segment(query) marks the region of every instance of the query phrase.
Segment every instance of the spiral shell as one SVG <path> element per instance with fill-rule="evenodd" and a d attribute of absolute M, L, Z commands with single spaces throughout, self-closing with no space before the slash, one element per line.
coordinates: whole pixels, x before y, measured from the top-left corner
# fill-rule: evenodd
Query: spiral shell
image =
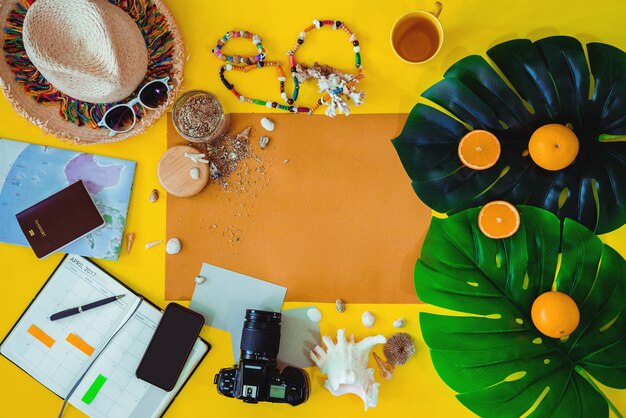
<path fill-rule="evenodd" d="M 346 312 L 345 311 L 345 302 L 341 299 L 337 298 L 336 301 L 335 306 L 336 304 L 336 311 L 340 313 Z"/>

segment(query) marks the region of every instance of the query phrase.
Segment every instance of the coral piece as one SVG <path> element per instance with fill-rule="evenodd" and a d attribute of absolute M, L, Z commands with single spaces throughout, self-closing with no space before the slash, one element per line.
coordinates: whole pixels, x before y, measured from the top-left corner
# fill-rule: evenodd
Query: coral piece
<path fill-rule="evenodd" d="M 160 240 L 156 240 L 158 241 L 154 241 L 146 243 L 145 246 L 146 249 L 149 249 L 153 247 L 162 243 L 164 241 Z"/>
<path fill-rule="evenodd" d="M 393 327 L 396 328 L 402 328 L 405 326 L 406 322 L 404 318 L 397 318 L 393 323 Z"/>
<path fill-rule="evenodd" d="M 406 333 L 396 333 L 388 339 L 384 347 L 384 352 L 389 362 L 395 365 L 403 365 L 408 361 L 410 357 L 414 355 L 416 350 L 415 345 L 410 335 Z"/>
<path fill-rule="evenodd" d="M 327 377 L 324 385 L 333 395 L 338 396 L 348 393 L 357 394 L 364 402 L 365 410 L 378 404 L 378 389 L 379 385 L 374 378 L 374 369 L 367 367 L 369 354 L 375 345 L 383 344 L 387 341 L 383 335 L 369 336 L 356 343 L 352 334 L 347 341 L 345 335 L 345 329 L 338 329 L 337 334 L 337 340 L 336 344 L 329 336 L 323 336 L 322 340 L 326 346 L 326 350 L 318 346 L 309 354 L 313 361 Z"/>
<path fill-rule="evenodd" d="M 261 136 L 259 139 L 259 144 L 261 148 L 261 149 L 265 149 L 269 143 L 269 137 L 265 136 Z"/>
<path fill-rule="evenodd" d="M 192 167 L 189 173 L 192 179 L 196 180 L 200 179 L 200 171 L 198 167 Z"/>
<path fill-rule="evenodd" d="M 159 193 L 157 189 L 153 189 L 149 197 L 149 201 L 152 203 L 155 203 L 159 198 Z"/>
<path fill-rule="evenodd" d="M 126 250 L 126 254 L 127 256 L 130 252 L 132 248 L 135 236 L 135 233 L 129 233 L 127 236 Z"/>
<path fill-rule="evenodd" d="M 320 321 L 322 317 L 322 313 L 321 312 L 318 308 L 314 307 L 307 310 L 307 316 L 310 320 L 314 322 L 318 322 Z"/>
<path fill-rule="evenodd" d="M 375 360 L 380 368 L 380 375 L 389 381 L 392 377 L 393 371 L 395 370 L 395 366 L 389 362 L 384 360 L 374 352 L 372 354 Z"/>
<path fill-rule="evenodd" d="M 376 319 L 374 315 L 370 312 L 369 311 L 365 311 L 362 315 L 362 322 L 365 327 L 370 328 L 374 325 Z"/>
<path fill-rule="evenodd" d="M 319 92 L 325 93 L 329 99 L 325 102 L 328 106 L 325 112 L 327 116 L 332 117 L 336 116 L 337 112 L 349 115 L 350 111 L 348 101 L 352 101 L 355 106 L 361 105 L 364 101 L 366 94 L 362 91 L 357 91 L 355 81 L 359 82 L 353 75 L 344 73 L 328 65 L 320 64 L 316 62 L 312 67 L 302 64 L 297 64 L 296 69 L 295 76 L 300 84 L 311 78 L 316 78 Z"/>
<path fill-rule="evenodd" d="M 345 302 L 341 299 L 338 298 L 336 301 L 335 306 L 336 304 L 336 311 L 340 313 L 346 312 L 345 311 L 346 307 L 345 306 Z"/>
<path fill-rule="evenodd" d="M 196 163 L 200 163 L 209 164 L 209 160 L 206 159 L 204 153 L 197 153 L 193 154 L 189 153 L 185 153 L 184 156 L 191 159 L 192 161 Z"/>
<path fill-rule="evenodd" d="M 178 254 L 181 250 L 182 246 L 181 241 L 177 238 L 171 238 L 166 244 L 166 252 L 171 255 Z"/>
<path fill-rule="evenodd" d="M 261 124 L 264 129 L 271 132 L 272 131 L 275 129 L 275 125 L 273 121 L 268 118 L 265 117 L 261 119 Z"/>

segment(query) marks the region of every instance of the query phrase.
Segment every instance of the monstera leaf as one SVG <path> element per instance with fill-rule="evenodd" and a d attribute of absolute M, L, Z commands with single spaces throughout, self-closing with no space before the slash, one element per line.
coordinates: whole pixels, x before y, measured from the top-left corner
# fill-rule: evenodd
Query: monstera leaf
<path fill-rule="evenodd" d="M 531 417 L 607 417 L 610 403 L 589 377 L 613 388 L 626 388 L 626 275 L 624 259 L 585 227 L 569 219 L 564 220 L 562 232 L 560 220 L 550 212 L 530 206 L 518 206 L 521 216 L 521 227 L 512 237 L 502 240 L 489 239 L 481 233 L 477 225 L 478 208 L 469 209 L 446 219 L 433 219 L 415 270 L 415 286 L 421 301 L 472 315 L 449 316 L 421 313 L 420 321 L 424 339 L 430 348 L 434 365 L 441 378 L 456 392 L 459 400 L 473 412 L 483 417 L 519 417 L 526 413 Z M 541 334 L 533 325 L 530 314 L 532 304 L 536 297 L 553 288 L 553 283 L 557 290 L 569 294 L 579 306 L 581 319 L 578 329 L 565 340 L 553 339 Z"/>
<path fill-rule="evenodd" d="M 497 45 L 487 52 L 506 80 L 481 56 L 473 55 L 458 61 L 444 74 L 444 78 L 421 95 L 445 109 L 449 114 L 423 104 L 417 104 L 411 112 L 402 133 L 393 142 L 417 194 L 429 206 L 439 212 L 451 214 L 498 199 L 541 207 L 553 212 L 561 219 L 572 218 L 599 234 L 619 228 L 626 220 L 626 144 L 618 137 L 626 135 L 626 54 L 617 48 L 601 43 L 587 44 L 588 63 L 582 46 L 575 38 L 559 36 L 532 42 L 526 39 L 517 39 Z M 580 143 L 580 150 L 575 162 L 564 170 L 554 172 L 545 170 L 533 163 L 526 151 L 531 134 L 539 127 L 549 123 L 572 124 Z M 498 163 L 490 169 L 478 172 L 464 167 L 457 156 L 457 143 L 470 129 L 483 129 L 493 132 L 500 140 L 502 152 Z M 589 67 L 593 76 L 592 84 Z"/>

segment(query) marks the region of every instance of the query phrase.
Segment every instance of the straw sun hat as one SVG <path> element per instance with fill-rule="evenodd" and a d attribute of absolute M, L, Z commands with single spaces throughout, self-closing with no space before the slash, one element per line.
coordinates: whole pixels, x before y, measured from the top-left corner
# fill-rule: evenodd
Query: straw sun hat
<path fill-rule="evenodd" d="M 4 29 L 2 42 L 3 56 L 0 60 L 0 88 L 19 113 L 48 133 L 83 144 L 116 141 L 138 134 L 158 119 L 172 102 L 182 82 L 183 52 L 181 38 L 173 18 L 161 0 L 18 0 L 0 0 L 0 20 Z M 136 97 L 140 88 L 148 82 L 169 77 L 170 92 L 167 103 L 155 110 L 143 109 L 140 105 L 136 107 L 137 123 L 131 131 L 110 137 L 108 129 L 96 127 L 107 109 L 118 103 L 125 103 Z"/>

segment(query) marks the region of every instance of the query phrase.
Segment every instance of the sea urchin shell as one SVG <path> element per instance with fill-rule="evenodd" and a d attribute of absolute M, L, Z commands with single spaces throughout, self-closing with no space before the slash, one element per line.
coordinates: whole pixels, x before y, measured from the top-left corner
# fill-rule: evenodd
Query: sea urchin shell
<path fill-rule="evenodd" d="M 397 365 L 402 365 L 406 363 L 412 355 L 413 356 L 416 350 L 415 345 L 410 335 L 406 333 L 396 333 L 388 339 L 384 347 L 384 353 L 390 363 Z"/>

